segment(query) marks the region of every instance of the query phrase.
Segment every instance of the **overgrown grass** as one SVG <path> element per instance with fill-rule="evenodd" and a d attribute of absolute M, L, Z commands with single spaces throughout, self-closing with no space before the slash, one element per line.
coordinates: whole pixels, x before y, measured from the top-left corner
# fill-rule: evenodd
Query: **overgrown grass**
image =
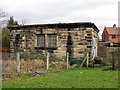
<path fill-rule="evenodd" d="M 3 88 L 117 88 L 118 86 L 118 71 L 109 70 L 110 67 L 108 65 L 107 67 L 93 68 L 89 69 L 91 68 L 78 68 L 66 70 L 64 70 L 60 72 L 43 74 L 43 75 L 36 77 L 32 77 L 25 74 L 22 74 L 19 78 L 12 80 L 7 80 L 3 81 Z"/>

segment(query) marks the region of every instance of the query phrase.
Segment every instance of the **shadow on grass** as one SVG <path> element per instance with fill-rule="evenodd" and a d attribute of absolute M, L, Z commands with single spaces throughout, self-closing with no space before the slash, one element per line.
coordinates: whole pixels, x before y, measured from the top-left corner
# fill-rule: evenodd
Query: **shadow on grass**
<path fill-rule="evenodd" d="M 108 67 L 110 68 L 106 68 L 101 71 L 113 71 L 112 67 Z"/>
<path fill-rule="evenodd" d="M 117 71 L 117 69 L 113 69 L 112 66 L 110 67 L 105 68 L 101 71 Z"/>

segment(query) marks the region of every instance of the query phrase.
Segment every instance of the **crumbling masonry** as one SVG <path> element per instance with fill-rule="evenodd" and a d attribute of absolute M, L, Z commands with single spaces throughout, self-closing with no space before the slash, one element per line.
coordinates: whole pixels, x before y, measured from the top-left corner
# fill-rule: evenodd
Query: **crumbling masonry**
<path fill-rule="evenodd" d="M 81 60 L 81 58 L 85 57 L 86 53 L 89 53 L 89 62 L 90 62 L 97 56 L 98 40 L 98 34 L 99 30 L 98 29 L 95 25 L 94 23 L 86 22 L 84 23 L 66 23 L 48 24 L 30 25 L 15 26 L 9 27 L 10 31 L 10 43 L 11 53 L 15 53 L 17 50 L 22 52 L 31 50 L 31 48 L 35 48 L 33 49 L 38 52 L 42 52 L 43 54 L 47 51 L 55 55 L 60 58 L 65 57 L 67 52 L 69 53 L 69 58 L 71 59 L 73 58 L 77 60 Z"/>

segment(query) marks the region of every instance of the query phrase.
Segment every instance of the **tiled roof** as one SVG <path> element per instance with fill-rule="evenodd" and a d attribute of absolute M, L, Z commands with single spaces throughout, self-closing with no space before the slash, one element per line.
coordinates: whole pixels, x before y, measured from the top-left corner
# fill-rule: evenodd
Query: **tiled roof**
<path fill-rule="evenodd" d="M 114 34 L 118 35 L 119 34 L 120 36 L 120 28 L 107 27 L 105 28 L 109 35 L 110 34 Z"/>

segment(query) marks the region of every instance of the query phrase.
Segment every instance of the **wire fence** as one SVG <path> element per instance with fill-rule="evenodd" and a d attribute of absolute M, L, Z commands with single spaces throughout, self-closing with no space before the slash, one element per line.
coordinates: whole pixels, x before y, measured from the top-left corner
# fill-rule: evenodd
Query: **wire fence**
<path fill-rule="evenodd" d="M 18 63 L 18 60 L 16 59 L 17 55 L 17 53 L 10 53 L 10 55 L 6 55 L 4 56 L 8 56 L 2 60 L 2 65 L 3 69 L 2 74 L 3 74 L 3 78 L 13 78 L 18 77 L 18 74 L 21 73 L 36 72 L 40 72 L 55 71 L 59 71 L 63 69 L 74 68 L 74 66 L 73 67 L 71 66 L 76 64 L 76 66 L 80 66 L 85 58 L 86 57 L 76 58 L 78 57 L 67 56 L 67 54 L 62 57 L 59 57 L 54 54 L 55 53 L 49 52 L 49 56 L 47 56 L 47 52 L 42 52 L 38 51 L 40 52 L 24 51 L 26 52 L 19 52 L 20 56 L 19 63 Z M 49 68 L 47 71 L 47 60 L 49 58 Z M 86 63 L 88 62 L 84 62 L 82 66 L 86 66 Z M 69 59 L 69 63 L 68 64 L 70 65 L 67 65 L 67 58 Z M 19 67 L 20 71 L 18 73 L 18 64 L 19 64 Z"/>
<path fill-rule="evenodd" d="M 47 56 L 46 52 L 45 54 L 38 52 L 33 53 L 27 52 L 22 52 L 24 53 L 20 53 L 20 71 L 19 73 L 17 71 L 17 66 L 16 53 L 12 54 L 14 53 L 10 54 L 10 57 L 8 59 L 4 60 L 2 60 L 2 64 L 3 72 L 2 70 L 3 74 L 2 72 L 3 76 L 3 80 L 5 78 L 14 78 L 19 76 L 17 75 L 20 73 L 36 72 L 46 72 L 47 60 L 46 61 L 47 57 Z M 50 52 L 49 61 L 49 71 L 56 71 L 60 70 L 64 68 L 66 68 L 66 57 L 60 58 L 51 53 Z"/>

